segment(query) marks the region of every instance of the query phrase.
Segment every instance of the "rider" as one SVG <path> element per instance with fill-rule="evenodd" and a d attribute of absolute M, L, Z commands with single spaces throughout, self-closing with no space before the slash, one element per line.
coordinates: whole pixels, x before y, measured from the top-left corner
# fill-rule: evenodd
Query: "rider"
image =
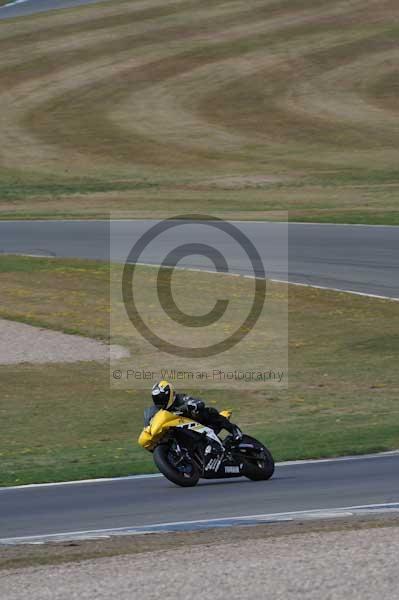
<path fill-rule="evenodd" d="M 242 433 L 239 427 L 231 422 L 214 408 L 205 406 L 205 404 L 202 400 L 194 398 L 185 394 L 179 394 L 175 392 L 172 385 L 168 381 L 164 380 L 156 384 L 152 388 L 152 399 L 156 410 L 163 409 L 192 419 L 202 424 L 211 428 L 218 434 L 223 429 L 227 430 L 231 435 L 234 442 L 239 442 L 242 438 Z M 151 418 L 153 415 L 147 415 Z"/>

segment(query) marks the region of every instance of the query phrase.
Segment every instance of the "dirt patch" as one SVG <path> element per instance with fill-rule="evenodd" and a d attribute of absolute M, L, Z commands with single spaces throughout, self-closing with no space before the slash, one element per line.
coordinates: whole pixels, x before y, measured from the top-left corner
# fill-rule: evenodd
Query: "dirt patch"
<path fill-rule="evenodd" d="M 236 176 L 230 176 L 212 177 L 200 182 L 196 187 L 217 188 L 234 190 L 263 187 L 278 183 L 287 182 L 287 178 L 283 178 L 270 175 L 238 175 Z"/>
<path fill-rule="evenodd" d="M 202 546 L 209 548 L 216 546 L 243 543 L 249 541 L 276 539 L 294 535 L 318 533 L 345 532 L 345 531 L 399 527 L 399 516 L 396 514 L 334 519 L 319 521 L 276 523 L 272 525 L 244 526 L 223 528 L 192 532 L 150 534 L 139 536 L 122 536 L 96 540 L 7 547 L 0 547 L 0 569 L 21 568 L 29 566 L 81 561 L 96 558 L 127 555 L 150 554 L 162 551 L 175 552 L 181 548 L 187 551 L 195 547 Z"/>
<path fill-rule="evenodd" d="M 123 358 L 129 356 L 129 351 L 121 346 L 115 345 L 109 345 L 103 342 L 77 335 L 70 335 L 17 322 L 0 319 L 0 364 L 39 363 L 52 363 L 86 361 L 103 361 Z"/>

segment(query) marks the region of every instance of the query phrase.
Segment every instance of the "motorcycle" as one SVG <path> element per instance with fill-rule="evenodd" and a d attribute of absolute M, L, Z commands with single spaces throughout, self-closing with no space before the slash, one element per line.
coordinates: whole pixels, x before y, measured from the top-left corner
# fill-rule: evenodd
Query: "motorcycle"
<path fill-rule="evenodd" d="M 274 460 L 269 450 L 257 440 L 247 435 L 243 435 L 242 439 L 235 443 L 228 437 L 223 441 L 214 430 L 191 419 L 162 409 L 152 414 L 145 414 L 145 426 L 139 437 L 138 442 L 142 447 L 152 453 L 155 464 L 161 473 L 174 484 L 185 487 L 195 486 L 200 478 L 209 479 L 239 477 L 243 476 L 256 481 L 271 479 L 274 472 Z M 232 411 L 221 411 L 221 415 L 230 419 Z"/>

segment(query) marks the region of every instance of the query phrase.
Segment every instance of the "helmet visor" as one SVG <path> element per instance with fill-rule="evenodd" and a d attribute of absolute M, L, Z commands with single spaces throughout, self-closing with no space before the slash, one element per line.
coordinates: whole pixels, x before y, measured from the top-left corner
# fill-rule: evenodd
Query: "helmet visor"
<path fill-rule="evenodd" d="M 152 389 L 152 397 L 154 405 L 158 408 L 166 408 L 168 404 L 169 400 L 171 396 L 171 390 L 169 385 L 155 384 Z"/>

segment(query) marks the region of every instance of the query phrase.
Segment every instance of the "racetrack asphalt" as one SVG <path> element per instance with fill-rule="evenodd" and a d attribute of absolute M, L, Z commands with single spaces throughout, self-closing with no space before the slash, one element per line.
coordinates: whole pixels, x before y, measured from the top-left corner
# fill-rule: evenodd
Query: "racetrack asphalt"
<path fill-rule="evenodd" d="M 242 222 L 234 224 L 252 241 L 260 256 L 261 263 L 255 261 L 255 274 L 259 275 L 264 267 L 267 278 L 287 280 L 287 265 L 289 281 L 341 290 L 399 299 L 399 227 L 391 227 L 311 224 L 250 222 Z M 45 256 L 69 257 L 108 260 L 110 253 L 110 225 L 108 221 L 0 221 L 0 252 L 37 254 Z M 253 276 L 253 269 L 239 244 L 228 235 L 213 228 L 199 223 L 179 221 L 179 225 L 153 240 L 140 257 L 141 262 L 159 264 L 169 251 L 182 244 L 200 241 L 218 249 L 227 260 L 230 272 Z M 114 221 L 111 225 L 112 236 L 111 259 L 115 261 L 123 261 L 131 248 L 157 221 Z M 207 259 L 196 256 L 181 263 L 184 267 L 214 269 Z"/>
<path fill-rule="evenodd" d="M 178 488 L 162 477 L 121 479 L 108 481 L 86 482 L 62 485 L 0 489 L 0 538 L 130 527 L 172 522 L 266 514 L 305 510 L 330 509 L 371 504 L 393 503 L 399 501 L 399 452 L 373 457 L 279 465 L 272 479 L 266 482 L 252 482 L 243 478 L 226 480 L 202 481 L 194 488 Z"/>

